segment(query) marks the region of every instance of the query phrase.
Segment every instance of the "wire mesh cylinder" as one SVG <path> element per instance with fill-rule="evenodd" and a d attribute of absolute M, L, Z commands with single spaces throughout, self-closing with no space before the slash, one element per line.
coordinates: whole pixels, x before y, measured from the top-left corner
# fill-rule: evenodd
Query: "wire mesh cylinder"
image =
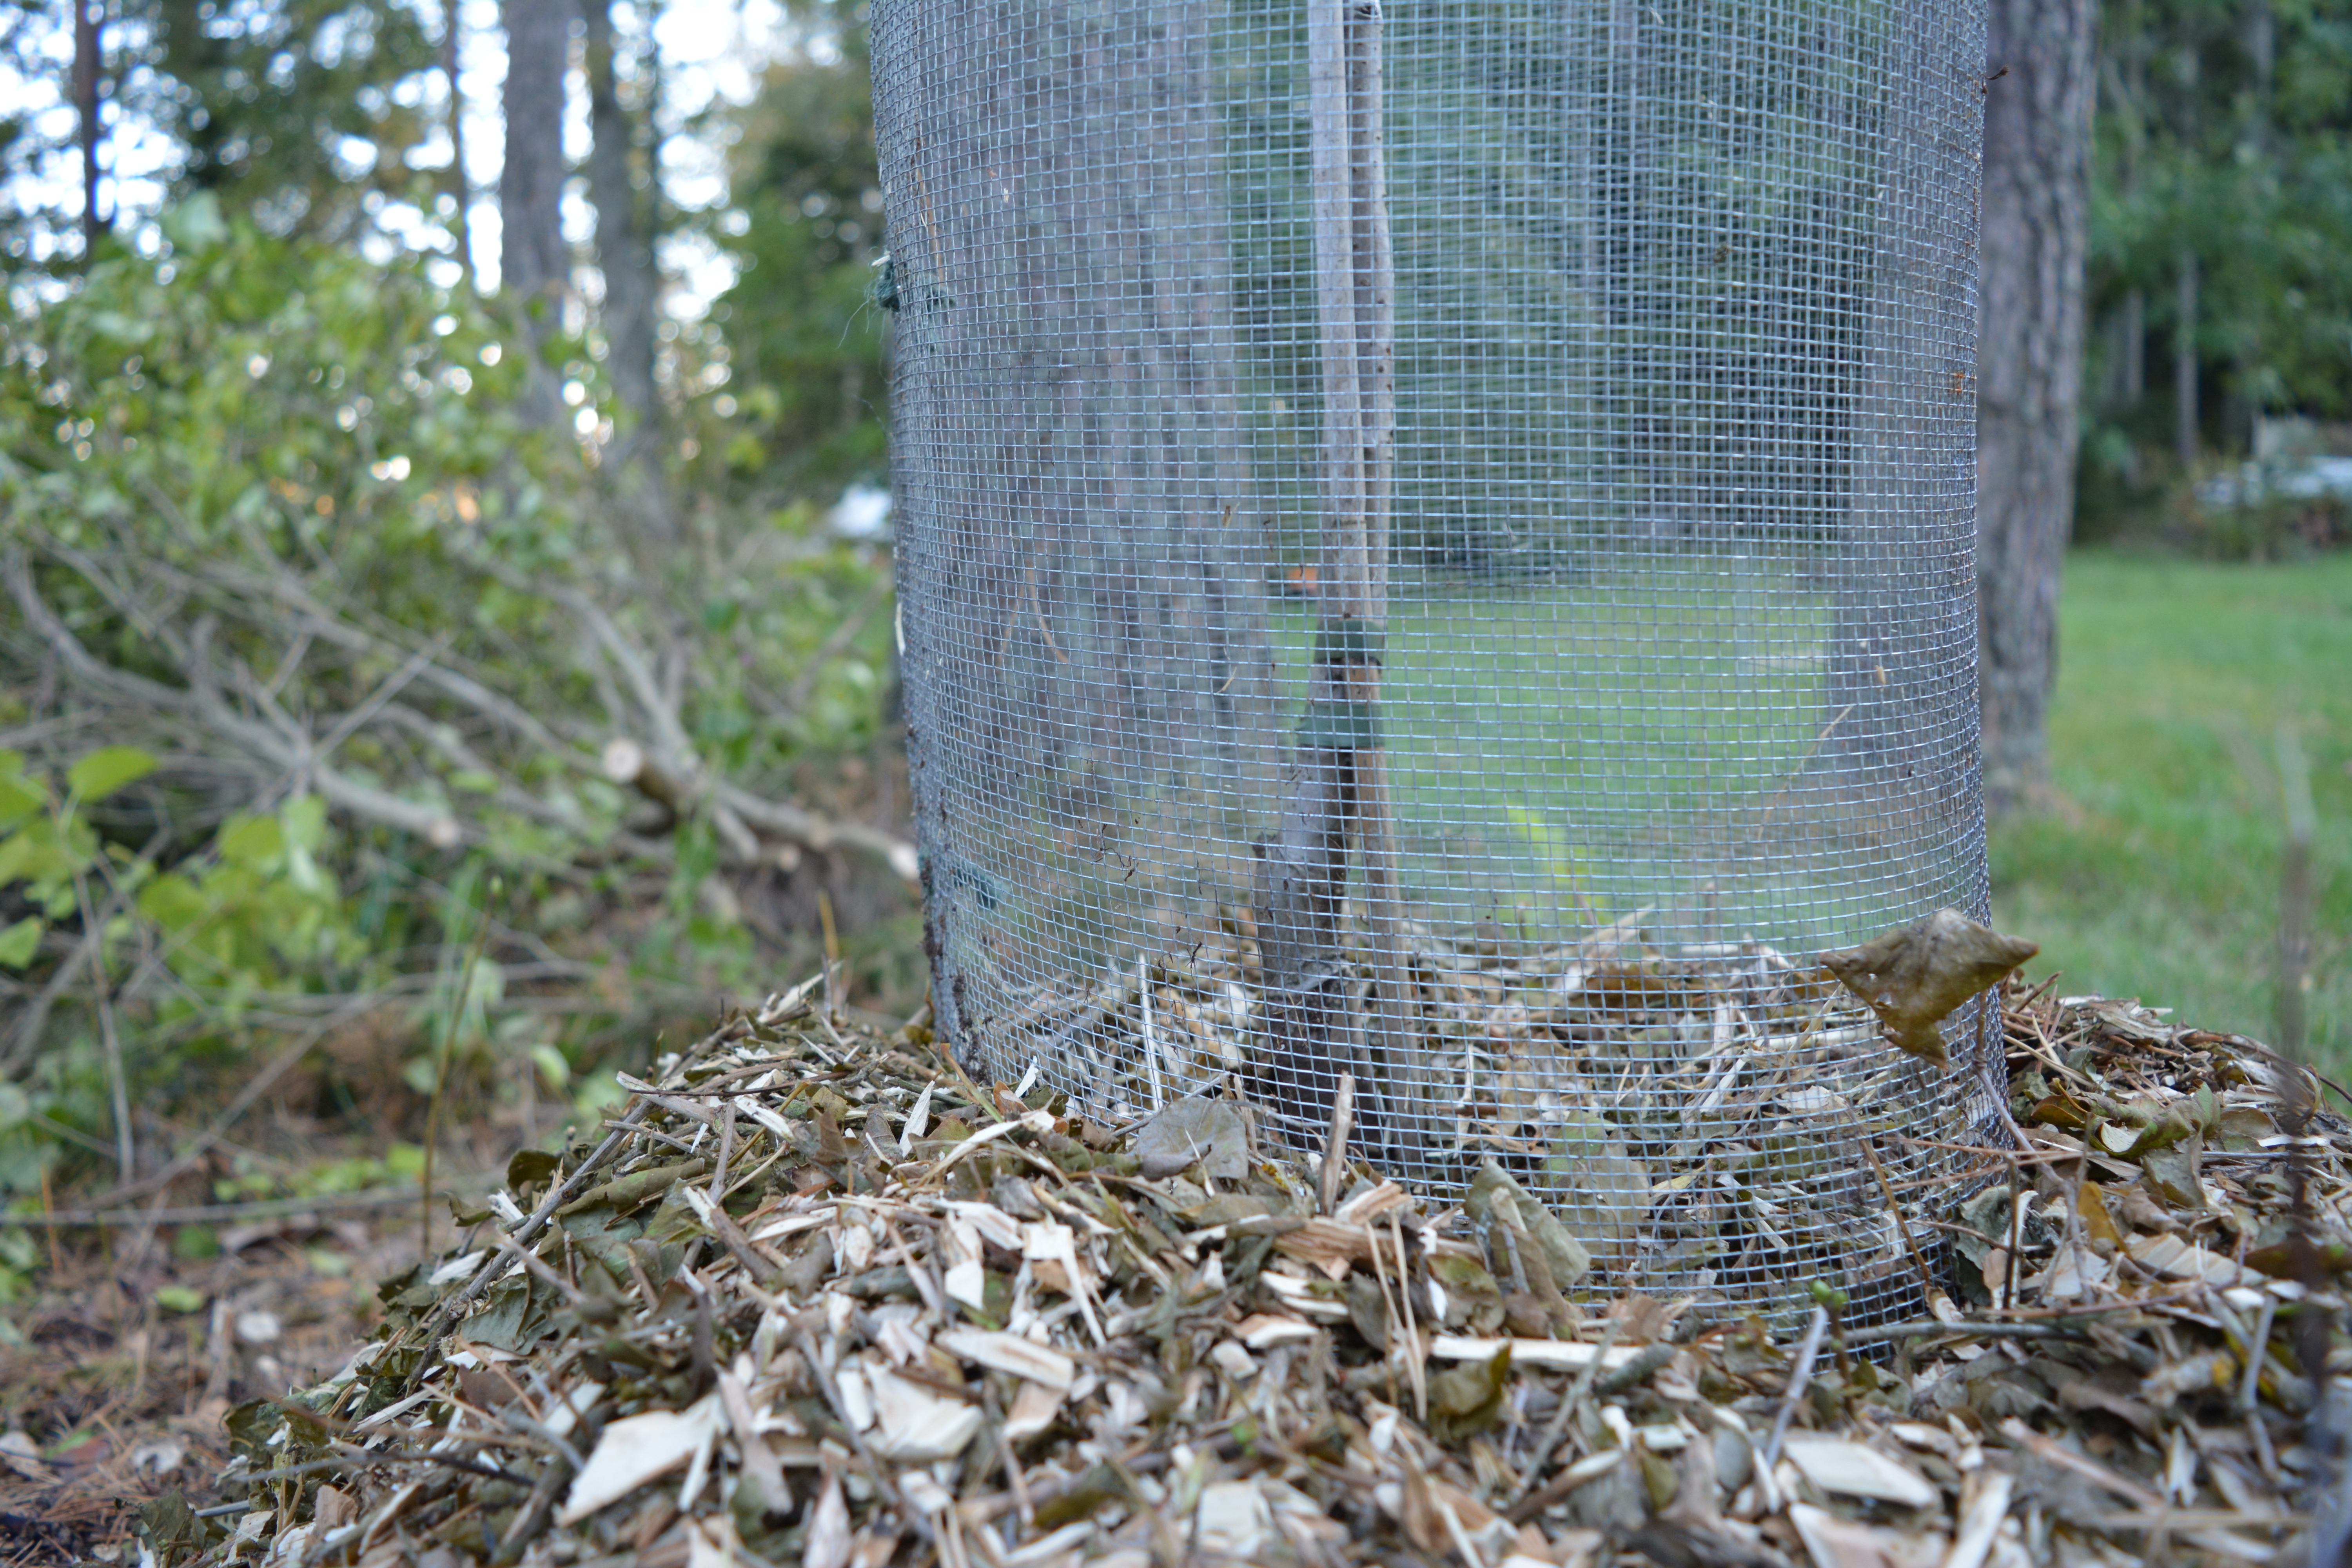
<path fill-rule="evenodd" d="M 1998 1052 L 1979 1006 L 1948 1023 L 1952 1073 L 1892 1052 L 1816 957 L 1946 905 L 1983 917 L 1987 894 L 1977 762 L 1973 383 L 1981 9 L 1962 0 L 882 0 L 873 51 L 891 259 L 877 295 L 896 312 L 893 461 L 904 658 L 938 1027 L 974 1070 L 1041 1077 L 1097 1116 L 1132 1117 L 1186 1092 L 1240 1092 L 1294 1141 L 1319 1147 L 1341 1074 L 1352 1078 L 1357 1151 L 1414 1182 L 1457 1192 L 1490 1159 L 1549 1200 L 1593 1258 L 1591 1282 L 1769 1305 L 1826 1279 L 1871 1311 L 1916 1303 L 1919 1277 L 1890 1208 L 1947 1173 L 1983 1114 Z"/>

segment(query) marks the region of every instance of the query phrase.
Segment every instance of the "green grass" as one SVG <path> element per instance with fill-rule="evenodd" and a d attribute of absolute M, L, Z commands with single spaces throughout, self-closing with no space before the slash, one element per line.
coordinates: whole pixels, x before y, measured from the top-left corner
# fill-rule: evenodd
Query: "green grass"
<path fill-rule="evenodd" d="M 1997 825 L 1990 843 L 1997 921 L 2044 946 L 2029 973 L 2063 972 L 2061 991 L 2126 995 L 2174 1009 L 2175 1021 L 2273 1039 L 2276 1023 L 2275 942 L 2284 822 L 2274 743 L 2279 724 L 2294 723 L 2308 756 L 2319 824 L 2315 865 L 2317 906 L 2306 1013 L 2315 1063 L 2341 1073 L 2352 1064 L 2352 555 L 2287 565 L 2229 565 L 2084 551 L 2069 557 L 2062 606 L 2060 679 L 2050 724 L 2055 807 Z"/>

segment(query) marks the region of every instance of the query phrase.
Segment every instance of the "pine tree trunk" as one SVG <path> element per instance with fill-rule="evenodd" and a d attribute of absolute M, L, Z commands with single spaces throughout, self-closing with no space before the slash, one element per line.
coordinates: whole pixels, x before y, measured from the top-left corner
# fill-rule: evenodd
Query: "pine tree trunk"
<path fill-rule="evenodd" d="M 2198 329 L 2200 279 L 2198 258 L 2194 252 L 2184 248 L 2179 259 L 2175 337 L 2176 458 L 2183 474 L 2193 469 L 2198 460 L 2200 426 Z"/>
<path fill-rule="evenodd" d="M 601 316 L 609 352 L 605 366 L 618 397 L 643 431 L 658 415 L 655 386 L 658 283 L 650 240 L 630 173 L 634 141 L 632 119 L 620 99 L 616 79 L 610 0 L 583 0 L 587 26 L 587 74 L 591 111 L 590 194 L 597 215 L 596 252 L 604 289 Z"/>
<path fill-rule="evenodd" d="M 468 288 L 478 286 L 470 230 L 472 195 L 466 161 L 465 103 L 460 77 L 463 23 L 459 0 L 444 0 L 441 63 L 447 92 L 446 119 L 452 151 L 449 187 L 456 207 L 451 228 L 456 257 Z"/>
<path fill-rule="evenodd" d="M 569 258 L 561 230 L 561 200 L 566 174 L 562 142 L 570 22 L 574 11 L 568 0 L 506 0 L 508 68 L 504 89 L 505 153 L 499 194 L 502 226 L 501 268 L 503 288 L 522 310 L 534 353 L 561 327 L 563 302 L 571 286 Z M 560 416 L 561 405 L 553 398 L 551 377 L 541 374 L 536 414 L 549 423 Z"/>
<path fill-rule="evenodd" d="M 2000 812 L 2047 786 L 2045 720 L 2056 663 L 2056 610 L 2063 553 L 2072 513 L 2084 333 L 2089 116 L 2093 93 L 2094 0 L 1993 0 L 1988 20 L 1989 74 L 2004 71 L 1988 85 L 1984 144 L 1979 399 L 1979 552 L 1984 779 L 1989 811 Z"/>
<path fill-rule="evenodd" d="M 74 0 L 74 34 L 73 99 L 79 117 L 84 204 L 81 224 L 86 259 L 94 255 L 96 244 L 110 225 L 99 214 L 99 150 L 103 134 L 100 118 L 100 98 L 103 64 L 102 40 L 95 0 Z"/>
<path fill-rule="evenodd" d="M 634 139 L 631 117 L 620 99 L 615 70 L 610 0 L 582 0 L 586 22 L 586 70 L 591 120 L 590 194 L 597 214 L 596 257 L 604 285 L 600 321 L 608 348 L 604 366 L 625 416 L 607 463 L 639 541 L 658 552 L 675 542 L 676 530 L 659 461 L 661 408 L 655 382 L 659 283 L 651 240 L 631 175 Z"/>

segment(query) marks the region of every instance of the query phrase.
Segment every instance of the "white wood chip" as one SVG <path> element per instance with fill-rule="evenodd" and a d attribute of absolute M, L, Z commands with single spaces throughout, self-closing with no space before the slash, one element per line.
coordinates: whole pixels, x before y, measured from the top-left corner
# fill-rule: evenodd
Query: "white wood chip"
<path fill-rule="evenodd" d="M 929 1126 L 929 1113 L 933 1096 L 933 1086 L 927 1084 L 910 1110 L 901 1129 L 898 1141 L 901 1156 L 910 1153 L 914 1142 L 923 1136 Z"/>
<path fill-rule="evenodd" d="M 903 1462 L 924 1463 L 953 1458 L 971 1441 L 982 1424 L 982 1415 L 978 1406 L 942 1395 L 879 1367 L 869 1370 L 875 1406 L 875 1447 L 882 1456 Z"/>
<path fill-rule="evenodd" d="M 1003 1430 L 1006 1437 L 1017 1444 L 1047 1429 L 1055 1420 L 1064 1401 L 1064 1392 L 1041 1383 L 1024 1381 L 1006 1416 Z"/>
<path fill-rule="evenodd" d="M 1011 1333 L 959 1328 L 945 1331 L 935 1336 L 934 1343 L 964 1360 L 1042 1384 L 1058 1393 L 1068 1390 L 1076 1377 L 1076 1362 L 1059 1351 Z"/>
<path fill-rule="evenodd" d="M 1936 1506 L 1940 1497 L 1935 1487 L 1906 1467 L 1860 1442 L 1791 1433 L 1785 1440 L 1783 1454 L 1813 1486 L 1824 1492 L 1892 1502 L 1904 1507 L 1918 1509 Z"/>
<path fill-rule="evenodd" d="M 605 1427 L 583 1470 L 574 1479 L 556 1522 L 568 1526 L 598 1511 L 650 1480 L 687 1463 L 716 1432 L 720 1415 L 716 1398 L 707 1395 L 684 1412 L 651 1411 L 614 1422 Z"/>
<path fill-rule="evenodd" d="M 1507 1343 L 1511 1347 L 1513 1364 L 1560 1368 L 1580 1369 L 1591 1363 L 1599 1352 L 1599 1347 L 1576 1342 L 1526 1339 L 1475 1338 L 1462 1336 L 1438 1335 L 1432 1341 L 1432 1353 L 1439 1359 L 1456 1361 L 1490 1361 Z M 1640 1346 L 1615 1346 L 1600 1359 L 1603 1369 L 1612 1369 L 1632 1361 L 1643 1352 Z"/>

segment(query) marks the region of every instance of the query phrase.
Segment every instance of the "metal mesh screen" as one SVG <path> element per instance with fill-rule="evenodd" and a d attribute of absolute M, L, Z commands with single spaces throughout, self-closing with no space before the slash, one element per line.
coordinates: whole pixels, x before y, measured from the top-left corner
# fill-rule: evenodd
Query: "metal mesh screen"
<path fill-rule="evenodd" d="M 881 0 L 873 45 L 896 321 L 894 458 L 904 656 L 939 1027 L 969 1065 L 1013 1081 L 1031 1068 L 1097 1116 L 1130 1117 L 1187 1092 L 1241 1093 L 1297 1143 L 1320 1145 L 1339 1073 L 1357 1081 L 1357 1150 L 1413 1181 L 1455 1191 L 1490 1157 L 1547 1198 L 1595 1257 L 1601 1283 L 1770 1305 L 1825 1279 L 1869 1311 L 1915 1308 L 1918 1283 L 1889 1208 L 1948 1176 L 1988 1107 L 1981 1009 L 1948 1025 L 1956 1074 L 1893 1053 L 1816 957 L 1942 906 L 1985 912 L 1974 672 L 1974 278 L 1982 13 L 1969 0 Z"/>

